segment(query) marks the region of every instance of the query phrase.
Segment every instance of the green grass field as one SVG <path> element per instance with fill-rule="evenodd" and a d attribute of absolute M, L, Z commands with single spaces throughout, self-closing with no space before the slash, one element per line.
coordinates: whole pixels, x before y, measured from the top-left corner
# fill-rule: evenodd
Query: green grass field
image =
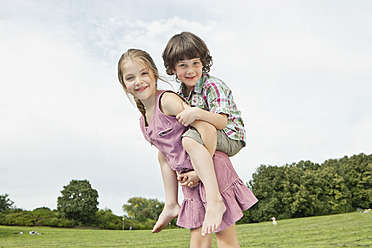
<path fill-rule="evenodd" d="M 238 225 L 237 230 L 241 247 L 315 247 L 319 248 L 328 247 L 372 247 L 372 213 L 362 213 L 356 212 L 352 213 L 326 216 L 281 220 L 277 220 L 278 224 L 275 228 L 271 222 L 252 224 Z M 156 234 L 152 234 L 150 230 L 138 231 L 134 230 L 130 231 L 115 230 L 115 231 L 108 230 L 52 228 L 42 227 L 18 227 L 0 226 L 0 247 L 20 247 L 24 248 L 57 247 L 189 247 L 189 231 L 185 229 L 168 229 Z M 32 230 L 42 233 L 40 235 L 29 235 L 28 232 Z M 213 247 L 217 247 L 216 242 L 214 237 Z M 22 230 L 25 235 L 18 235 Z"/>

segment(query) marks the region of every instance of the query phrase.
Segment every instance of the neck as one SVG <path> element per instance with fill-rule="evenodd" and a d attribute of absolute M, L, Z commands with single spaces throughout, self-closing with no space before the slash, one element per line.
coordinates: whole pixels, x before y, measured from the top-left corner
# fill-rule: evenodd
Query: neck
<path fill-rule="evenodd" d="M 156 90 L 152 96 L 145 100 L 141 100 L 141 101 L 147 110 L 148 109 L 153 108 L 155 104 L 156 95 L 158 91 Z"/>
<path fill-rule="evenodd" d="M 141 100 L 145 108 L 145 115 L 148 123 L 149 123 L 152 117 L 155 104 L 156 96 L 156 95 L 158 91 L 156 90 L 152 96 L 145 100 Z"/>
<path fill-rule="evenodd" d="M 190 88 L 188 87 L 184 84 L 184 90 L 186 94 L 185 95 L 186 99 L 188 97 L 193 87 Z"/>

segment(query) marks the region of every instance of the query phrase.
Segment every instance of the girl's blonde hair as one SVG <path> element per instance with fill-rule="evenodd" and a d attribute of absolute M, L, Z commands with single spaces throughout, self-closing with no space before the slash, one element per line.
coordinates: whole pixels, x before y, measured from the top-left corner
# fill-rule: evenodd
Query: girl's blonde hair
<path fill-rule="evenodd" d="M 124 53 L 123 53 L 119 60 L 118 65 L 118 78 L 128 98 L 134 100 L 138 109 L 144 117 L 145 115 L 145 108 L 142 102 L 137 98 L 129 94 L 123 79 L 124 72 L 124 67 L 125 63 L 131 60 L 131 61 L 135 61 L 150 69 L 153 73 L 156 81 L 156 83 L 159 78 L 159 75 L 158 70 L 151 56 L 146 52 L 142 50 L 138 49 L 129 49 Z"/>
<path fill-rule="evenodd" d="M 174 75 L 173 71 L 174 71 L 176 65 L 179 61 L 187 59 L 200 58 L 203 65 L 203 72 L 208 73 L 213 63 L 212 58 L 208 49 L 206 45 L 203 40 L 194 34 L 189 32 L 182 32 L 182 33 L 174 35 L 168 42 L 162 56 L 164 63 L 165 68 L 168 75 Z"/>

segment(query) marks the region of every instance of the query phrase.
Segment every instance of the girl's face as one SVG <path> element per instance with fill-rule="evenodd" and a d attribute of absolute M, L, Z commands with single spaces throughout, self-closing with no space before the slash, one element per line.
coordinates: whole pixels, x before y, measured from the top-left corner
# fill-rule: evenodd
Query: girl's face
<path fill-rule="evenodd" d="M 184 83 L 189 90 L 193 88 L 202 76 L 202 72 L 203 66 L 201 61 L 200 58 L 194 58 L 192 59 L 188 59 L 179 61 L 175 66 L 173 73 L 177 74 L 178 78 Z"/>
<path fill-rule="evenodd" d="M 142 64 L 137 61 L 133 60 L 128 60 L 130 61 L 125 62 L 122 68 L 123 74 L 123 80 L 128 92 L 129 93 L 137 98 L 142 101 L 146 101 L 148 99 L 154 94 L 156 93 L 156 80 L 153 72 L 150 68 L 146 67 Z"/>

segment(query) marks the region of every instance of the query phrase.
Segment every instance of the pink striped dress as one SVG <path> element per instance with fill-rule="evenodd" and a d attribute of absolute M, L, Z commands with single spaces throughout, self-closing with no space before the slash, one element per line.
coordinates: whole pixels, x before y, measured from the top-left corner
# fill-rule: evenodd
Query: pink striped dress
<path fill-rule="evenodd" d="M 159 102 L 161 97 L 165 91 L 158 91 L 156 97 L 156 104 L 154 108 L 153 116 L 148 126 L 145 125 L 145 121 L 142 115 L 140 119 L 140 126 L 146 140 L 159 149 L 165 156 L 169 164 L 174 171 L 183 172 L 189 171 L 193 169 L 189 156 L 183 148 L 181 141 L 181 136 L 188 128 L 179 123 L 175 117 L 164 115 L 159 108 Z M 228 156 L 222 152 L 216 151 L 213 159 L 215 170 L 220 192 L 227 209 L 223 216 L 222 223 L 217 232 L 225 229 L 233 224 L 243 216 L 243 211 L 248 209 L 258 201 L 254 195 L 241 180 L 234 169 Z M 201 182 L 197 187 L 192 188 L 182 187 L 184 197 L 176 225 L 189 229 L 201 227 L 204 219 L 206 208 L 206 198 L 204 186 Z"/>

